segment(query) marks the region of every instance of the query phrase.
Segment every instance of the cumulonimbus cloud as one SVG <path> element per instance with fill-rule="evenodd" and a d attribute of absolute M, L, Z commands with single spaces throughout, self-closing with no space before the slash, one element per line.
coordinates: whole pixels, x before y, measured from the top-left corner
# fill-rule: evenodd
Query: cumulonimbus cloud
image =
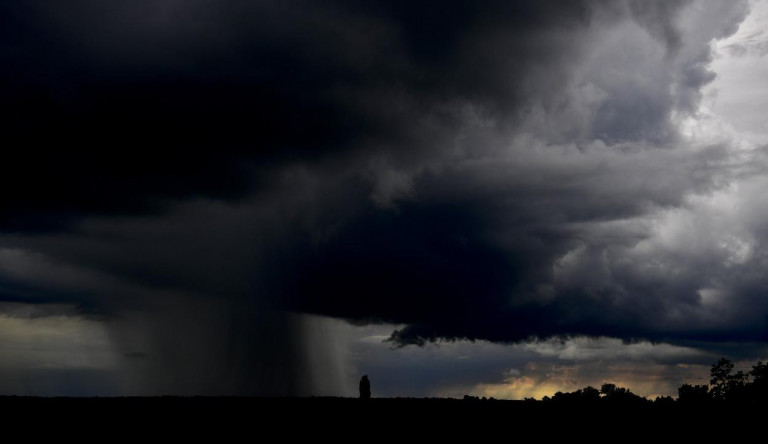
<path fill-rule="evenodd" d="M 703 87 L 712 80 L 710 42 L 733 34 L 747 12 L 746 2 L 627 1 L 617 2 L 375 2 L 363 5 L 345 1 L 283 5 L 272 2 L 158 2 L 148 9 L 127 5 L 109 7 L 84 1 L 67 6 L 6 5 L 2 60 L 9 68 L 2 76 L 8 171 L 0 180 L 8 195 L 0 209 L 1 246 L 33 260 L 22 277 L 0 266 L 4 300 L 20 301 L 34 289 L 38 302 L 73 303 L 91 315 L 147 311 L 140 325 L 179 324 L 186 297 L 198 307 L 214 304 L 225 319 L 239 312 L 236 337 L 259 336 L 258 323 L 277 325 L 265 309 L 320 314 L 362 323 L 385 322 L 406 325 L 390 337 L 399 346 L 443 339 L 482 339 L 509 343 L 535 337 L 585 335 L 660 341 L 765 341 L 768 306 L 762 300 L 763 209 L 750 203 L 763 180 L 761 151 L 740 152 L 728 143 L 695 143 L 680 132 L 680 122 L 697 115 Z M 30 276 L 47 273 L 56 262 L 95 278 L 78 293 Z M 105 287 L 118 281 L 172 296 L 161 311 L 145 296 L 119 298 Z M 262 340 L 251 346 L 241 340 L 231 347 L 245 354 L 270 353 Z M 287 338 L 290 322 L 271 331 Z M 246 358 L 245 368 L 260 368 Z M 210 321 L 217 330 L 227 322 Z"/>

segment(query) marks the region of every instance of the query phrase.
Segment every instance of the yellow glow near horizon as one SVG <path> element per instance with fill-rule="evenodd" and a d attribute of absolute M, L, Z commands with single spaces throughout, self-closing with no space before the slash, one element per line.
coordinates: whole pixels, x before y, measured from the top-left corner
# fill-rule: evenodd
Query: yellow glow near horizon
<path fill-rule="evenodd" d="M 96 368 L 101 369 L 114 368 L 117 364 L 117 357 L 103 325 L 99 322 L 85 319 L 75 316 L 51 316 L 32 318 L 16 317 L 0 314 L 0 368 L 16 368 L 27 369 L 42 368 L 57 369 Z"/>

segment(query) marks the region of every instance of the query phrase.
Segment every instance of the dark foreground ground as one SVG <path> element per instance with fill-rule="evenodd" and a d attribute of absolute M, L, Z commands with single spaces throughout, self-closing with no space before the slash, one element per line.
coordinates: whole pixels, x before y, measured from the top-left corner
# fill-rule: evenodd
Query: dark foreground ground
<path fill-rule="evenodd" d="M 466 440 L 502 439 L 506 441 L 544 442 L 568 440 L 610 442 L 646 440 L 692 440 L 737 439 L 753 429 L 763 435 L 768 418 L 766 405 L 739 406 L 719 405 L 704 406 L 660 405 L 631 406 L 611 405 L 572 405 L 518 401 L 473 401 L 446 399 L 385 398 L 365 400 L 342 398 L 216 398 L 209 397 L 105 398 L 52 398 L 0 397 L 0 422 L 6 432 L 23 432 L 27 438 L 50 436 L 78 438 L 87 441 L 125 441 L 138 439 L 217 442 L 311 439 L 331 439 L 344 442 L 355 441 Z"/>

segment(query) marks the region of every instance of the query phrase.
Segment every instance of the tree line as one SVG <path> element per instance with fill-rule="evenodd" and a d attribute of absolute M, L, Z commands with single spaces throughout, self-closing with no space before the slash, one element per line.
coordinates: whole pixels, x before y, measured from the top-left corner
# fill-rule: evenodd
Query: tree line
<path fill-rule="evenodd" d="M 760 361 L 748 372 L 740 371 L 734 372 L 734 363 L 726 358 L 721 358 L 711 366 L 709 385 L 693 385 L 686 383 L 679 387 L 677 401 L 670 396 L 658 397 L 653 401 L 633 393 L 629 389 L 610 383 L 603 384 L 600 389 L 590 386 L 571 392 L 557 392 L 551 397 L 544 396 L 543 401 L 557 403 L 617 403 L 638 405 L 643 404 L 670 404 L 677 403 L 689 405 L 696 405 L 719 402 L 738 403 L 748 403 L 768 400 L 768 365 Z M 526 401 L 533 401 L 533 398 L 527 398 Z"/>

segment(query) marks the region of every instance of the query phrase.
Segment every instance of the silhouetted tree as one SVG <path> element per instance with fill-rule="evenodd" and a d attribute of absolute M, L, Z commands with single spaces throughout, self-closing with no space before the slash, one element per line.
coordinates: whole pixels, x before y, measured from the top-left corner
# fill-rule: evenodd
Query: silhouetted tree
<path fill-rule="evenodd" d="M 606 383 L 601 386 L 600 392 L 603 396 L 603 399 L 609 402 L 634 403 L 646 403 L 648 400 L 631 392 L 629 389 L 622 387 L 618 387 L 614 384 L 610 383 Z"/>
<path fill-rule="evenodd" d="M 765 364 L 760 361 L 753 367 L 749 374 L 753 377 L 753 382 L 764 381 L 768 381 L 768 364 Z"/>
<path fill-rule="evenodd" d="M 731 361 L 725 358 L 722 358 L 714 364 L 713 364 L 710 372 L 711 376 L 710 383 L 712 387 L 711 392 L 713 398 L 721 400 L 725 398 L 728 387 L 728 380 L 734 365 Z"/>
<path fill-rule="evenodd" d="M 583 389 L 579 390 L 581 391 L 581 397 L 586 400 L 599 400 L 600 398 L 600 394 L 599 390 L 591 386 L 588 386 Z"/>
<path fill-rule="evenodd" d="M 364 375 L 361 380 L 359 384 L 359 391 L 361 399 L 369 399 L 371 396 L 370 382 L 367 375 Z"/>
<path fill-rule="evenodd" d="M 580 403 L 589 403 L 598 402 L 600 399 L 600 391 L 592 386 L 589 386 L 582 389 L 579 389 L 573 392 L 568 393 L 558 392 L 554 394 L 551 400 L 557 402 Z"/>
<path fill-rule="evenodd" d="M 604 396 L 608 396 L 612 394 L 617 390 L 617 386 L 614 384 L 610 383 L 606 383 L 602 385 L 600 389 L 600 393 Z"/>
<path fill-rule="evenodd" d="M 685 404 L 703 404 L 709 402 L 712 398 L 709 391 L 709 387 L 706 385 L 693 385 L 685 383 L 678 388 L 678 401 Z"/>
<path fill-rule="evenodd" d="M 727 400 L 734 401 L 743 399 L 747 396 L 748 388 L 746 387 L 748 382 L 748 375 L 742 371 L 732 374 L 734 364 L 726 358 L 722 358 L 712 365 L 710 383 L 712 386 L 710 392 L 713 398 L 717 400 Z"/>
<path fill-rule="evenodd" d="M 764 400 L 768 399 L 768 364 L 764 364 L 761 360 L 751 369 L 750 373 L 752 380 L 750 390 L 752 399 L 760 400 Z"/>

